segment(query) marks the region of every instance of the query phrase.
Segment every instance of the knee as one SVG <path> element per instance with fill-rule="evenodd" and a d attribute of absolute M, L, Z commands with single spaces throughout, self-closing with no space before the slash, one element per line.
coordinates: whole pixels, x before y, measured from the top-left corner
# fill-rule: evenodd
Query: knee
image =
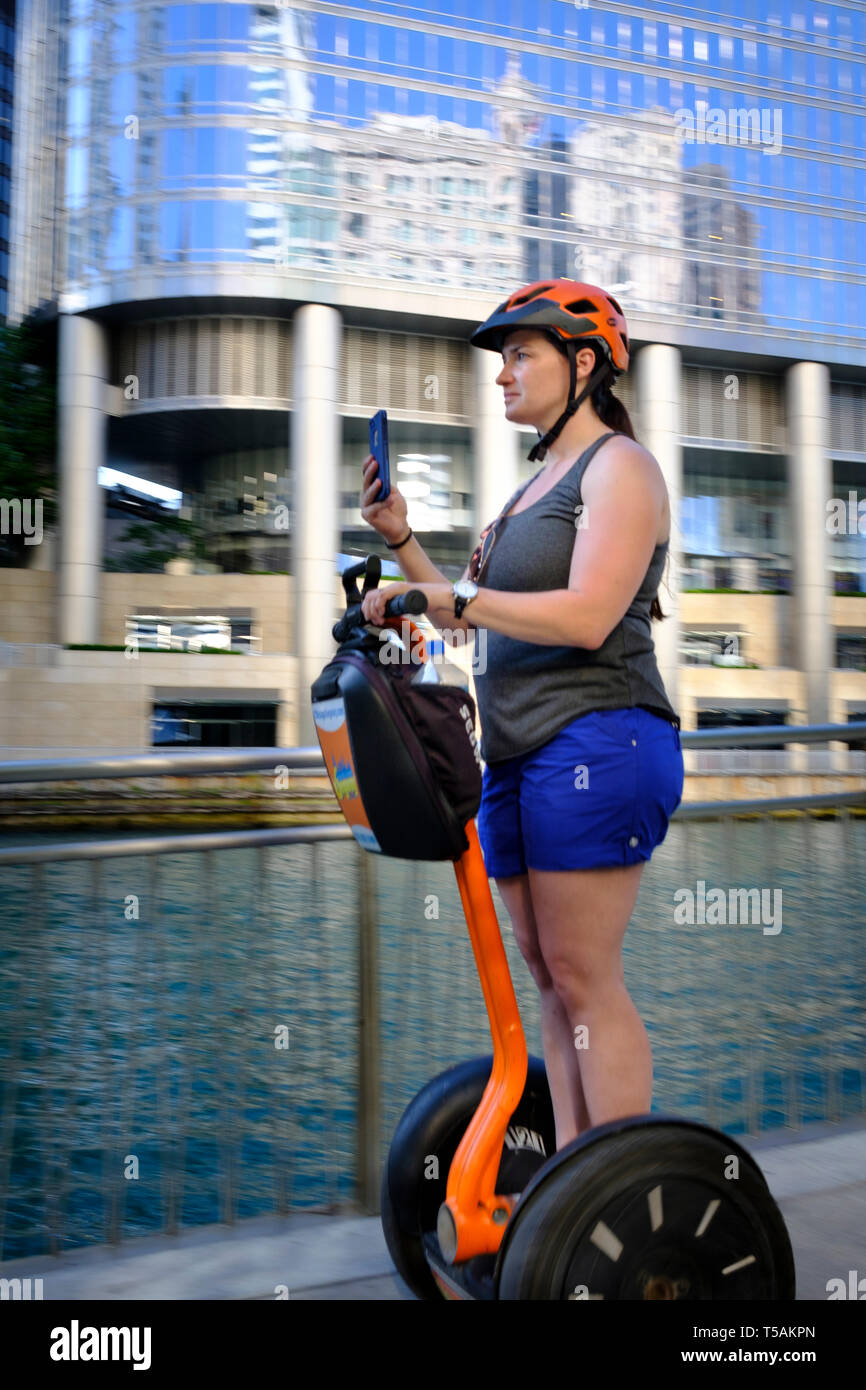
<path fill-rule="evenodd" d="M 553 987 L 567 1011 L 577 1013 L 584 1013 L 591 1007 L 597 1007 L 608 997 L 624 986 L 624 977 L 621 962 L 599 961 L 577 955 L 562 955 L 555 953 L 545 959 L 545 968 L 549 974 Z"/>
<path fill-rule="evenodd" d="M 533 979 L 540 991 L 555 990 L 554 982 L 540 950 L 536 949 L 535 951 L 526 951 L 522 953 Z"/>
<path fill-rule="evenodd" d="M 524 960 L 535 983 L 541 991 L 554 989 L 554 983 L 543 954 L 538 943 L 537 934 L 532 933 L 527 935 L 519 934 L 515 930 L 515 935 L 519 949 Z"/>

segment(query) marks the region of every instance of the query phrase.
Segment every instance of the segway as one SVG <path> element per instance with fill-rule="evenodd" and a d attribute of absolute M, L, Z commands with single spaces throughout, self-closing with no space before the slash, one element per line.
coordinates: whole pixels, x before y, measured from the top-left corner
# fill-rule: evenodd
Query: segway
<path fill-rule="evenodd" d="M 371 556 L 343 574 L 348 610 L 332 630 L 339 649 L 312 687 L 313 713 L 322 753 L 343 813 L 364 850 L 398 858 L 452 859 L 490 1023 L 494 1053 L 449 1068 L 426 1085 L 405 1110 L 393 1137 L 381 1185 L 381 1217 L 388 1248 L 401 1277 L 420 1300 L 787 1300 L 796 1297 L 793 1254 L 784 1221 L 755 1159 L 734 1139 L 705 1125 L 666 1114 L 635 1115 L 597 1126 L 556 1152 L 553 1111 L 543 1061 L 529 1057 L 474 820 L 480 801 L 480 760 L 474 736 L 475 704 L 468 692 L 453 686 L 412 683 L 425 654 L 422 630 L 408 618 L 426 610 L 426 596 L 416 589 L 388 601 L 385 617 L 402 619 L 402 635 L 365 624 L 360 604 L 382 573 L 378 557 Z"/>

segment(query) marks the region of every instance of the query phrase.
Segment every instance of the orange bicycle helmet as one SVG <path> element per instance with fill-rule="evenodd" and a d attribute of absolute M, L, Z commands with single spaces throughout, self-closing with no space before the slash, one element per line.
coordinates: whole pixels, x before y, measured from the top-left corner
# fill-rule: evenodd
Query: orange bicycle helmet
<path fill-rule="evenodd" d="M 564 349 L 570 364 L 569 400 L 564 412 L 548 433 L 535 445 L 529 456 L 532 461 L 543 460 L 548 449 L 585 398 L 603 381 L 613 380 L 629 366 L 629 343 L 625 317 L 618 302 L 600 287 L 564 278 L 539 281 L 516 290 L 469 338 L 473 346 L 500 352 L 507 334 L 521 328 L 533 328 L 543 332 L 559 347 Z M 579 348 L 583 343 L 596 345 L 601 362 L 579 397 L 575 398 L 577 376 L 576 359 Z"/>

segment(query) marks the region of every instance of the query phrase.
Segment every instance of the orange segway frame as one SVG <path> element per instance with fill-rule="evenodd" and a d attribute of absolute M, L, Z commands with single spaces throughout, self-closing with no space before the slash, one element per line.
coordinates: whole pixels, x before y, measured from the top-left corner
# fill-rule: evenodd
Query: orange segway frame
<path fill-rule="evenodd" d="M 497 1195 L 495 1188 L 507 1127 L 523 1095 L 528 1069 L 527 1046 L 474 818 L 463 827 L 469 846 L 454 868 L 489 1020 L 493 1045 L 493 1065 L 490 1077 L 478 1107 L 456 1151 L 450 1167 L 445 1198 L 437 1220 L 437 1235 L 444 1259 L 452 1264 L 498 1251 L 508 1221 L 519 1194 Z M 408 618 L 411 643 L 420 637 L 420 660 L 427 660 L 423 630 Z"/>
<path fill-rule="evenodd" d="M 497 1195 L 495 1189 L 507 1128 L 523 1094 L 528 1072 L 528 1056 L 525 1038 L 474 818 L 463 827 L 468 847 L 453 863 L 489 1019 L 493 1045 L 493 1068 L 479 1104 L 456 1151 L 450 1166 L 445 1199 L 438 1213 L 437 1236 L 445 1263 L 454 1264 L 499 1250 L 508 1220 L 520 1194 Z M 345 785 L 338 780 L 338 767 L 348 776 L 354 777 L 353 757 L 345 728 L 333 731 L 317 725 L 317 732 L 331 781 L 343 813 L 355 831 L 372 833 L 356 792 L 350 801 L 345 801 Z M 418 642 L 418 660 L 426 662 L 427 650 L 423 629 L 404 614 L 398 621 L 409 626 L 408 643 L 405 628 L 401 627 L 402 639 L 409 648 Z"/>
<path fill-rule="evenodd" d="M 493 1068 L 482 1099 L 454 1155 L 449 1172 L 445 1200 L 439 1210 L 437 1235 L 444 1259 L 449 1263 L 459 1263 L 478 1255 L 497 1253 L 518 1194 L 496 1194 L 495 1188 L 507 1127 L 522 1097 L 528 1072 L 528 1053 L 514 989 L 474 819 L 463 827 L 470 845 L 454 867 L 488 1015 L 493 1043 Z"/>

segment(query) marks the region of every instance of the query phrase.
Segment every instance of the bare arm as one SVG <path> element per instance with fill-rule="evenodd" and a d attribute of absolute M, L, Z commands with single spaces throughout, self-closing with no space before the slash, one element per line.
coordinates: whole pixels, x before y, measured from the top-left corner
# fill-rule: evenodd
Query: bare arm
<path fill-rule="evenodd" d="M 588 524 L 577 527 L 567 588 L 516 593 L 482 587 L 468 609 L 471 624 L 520 640 L 540 645 L 567 645 L 593 650 L 600 648 L 632 604 L 651 561 L 665 499 L 664 481 L 656 461 L 632 441 L 622 440 L 606 454 L 605 470 L 588 469 L 582 487 Z M 449 583 L 425 583 L 431 620 L 446 631 L 455 626 Z"/>
<path fill-rule="evenodd" d="M 426 553 L 414 533 L 409 541 L 395 553 L 394 558 L 406 579 L 423 583 L 449 583 L 447 577 L 437 569 Z"/>
<path fill-rule="evenodd" d="M 407 506 L 397 487 L 392 487 L 389 497 L 384 503 L 377 503 L 375 499 L 381 485 L 378 475 L 378 465 L 372 454 L 364 460 L 361 502 L 361 513 L 364 520 L 378 530 L 384 540 L 396 542 L 407 533 Z M 450 586 L 450 581 L 432 562 L 416 537 L 412 537 L 394 553 L 394 558 L 407 581 L 425 585 Z M 440 631 L 460 631 L 467 635 L 474 625 L 455 617 L 452 599 L 437 607 L 428 609 L 427 616 Z M 468 578 L 468 566 L 461 578 Z"/>
<path fill-rule="evenodd" d="M 400 553 L 413 552 L 400 564 L 406 579 L 420 583 L 433 583 L 450 586 L 451 582 L 433 564 L 413 535 Z M 441 633 L 459 631 L 468 635 L 475 628 L 464 618 L 455 618 L 453 598 L 443 606 L 428 608 L 426 615 Z M 461 578 L 468 578 L 468 564 Z"/>
<path fill-rule="evenodd" d="M 458 619 L 455 615 L 453 598 L 450 598 L 446 607 L 428 609 L 428 615 L 433 623 L 441 633 L 459 631 L 467 635 L 475 631 L 475 624 L 468 621 L 466 617 Z M 468 578 L 468 565 L 460 580 Z M 450 584 L 450 580 L 445 582 Z"/>

